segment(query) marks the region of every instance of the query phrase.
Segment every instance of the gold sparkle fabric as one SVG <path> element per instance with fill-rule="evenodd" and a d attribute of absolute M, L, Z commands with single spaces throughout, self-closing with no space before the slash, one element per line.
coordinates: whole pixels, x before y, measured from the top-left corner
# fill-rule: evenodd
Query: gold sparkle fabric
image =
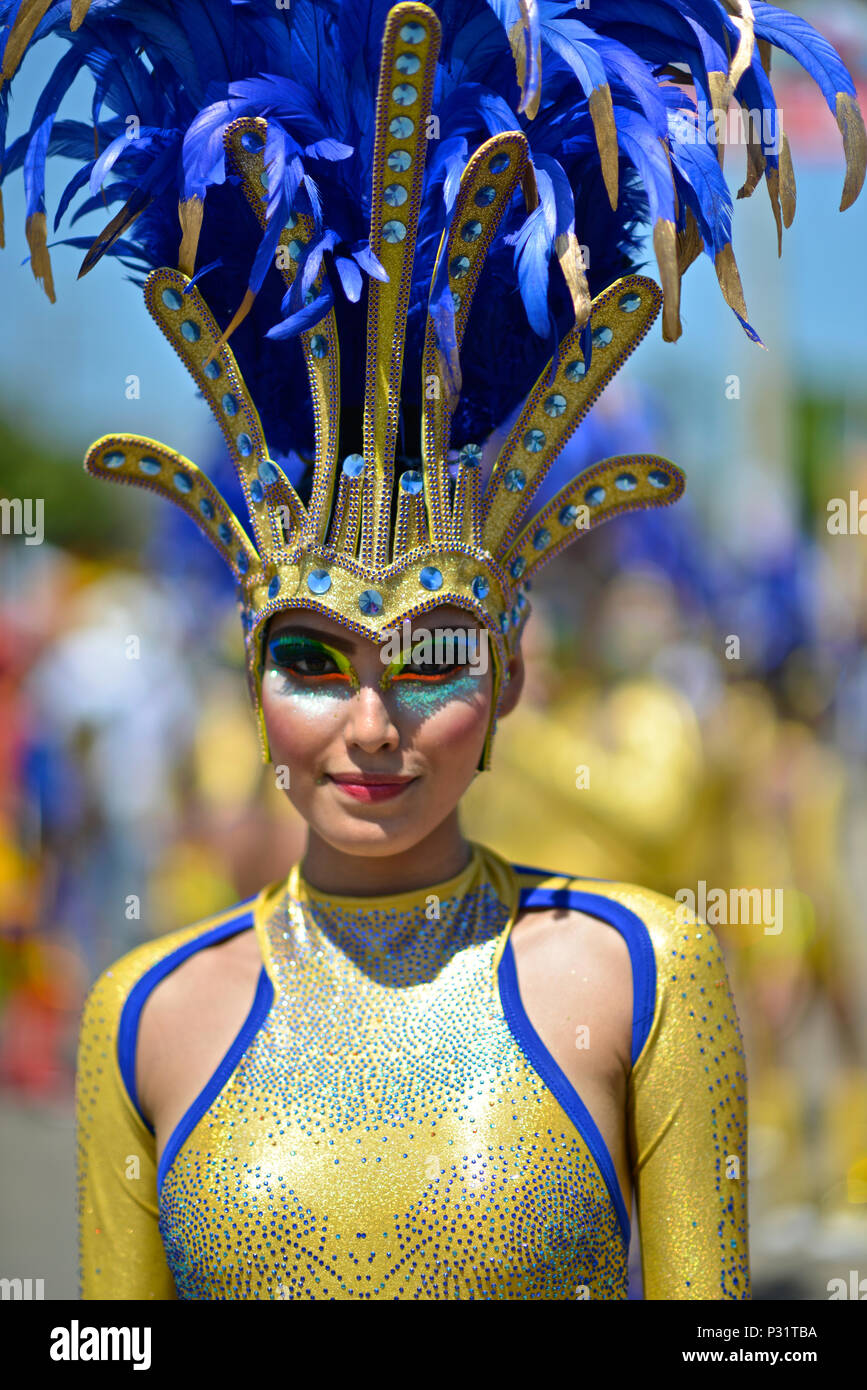
<path fill-rule="evenodd" d="M 133 950 L 98 979 L 87 1000 L 81 1032 L 77 1084 L 81 1281 L 85 1299 L 626 1299 L 629 1222 L 610 1156 L 591 1116 L 529 1022 L 519 993 L 509 932 L 518 913 L 548 906 L 572 907 L 611 922 L 627 938 L 633 969 L 635 1016 L 627 1122 L 640 1229 L 645 1297 L 656 1299 L 749 1297 L 746 1215 L 746 1096 L 740 1032 L 721 955 L 708 927 L 679 923 L 675 903 L 647 890 L 514 868 L 476 844 L 468 867 L 453 879 L 414 893 L 365 900 L 322 895 L 305 884 L 297 869 L 248 904 Z M 135 1034 L 141 1005 L 160 979 L 190 954 L 242 930 L 255 930 L 264 966 L 249 1017 L 219 1069 L 172 1134 L 157 1166 L 154 1135 L 139 1112 L 134 1083 Z"/>

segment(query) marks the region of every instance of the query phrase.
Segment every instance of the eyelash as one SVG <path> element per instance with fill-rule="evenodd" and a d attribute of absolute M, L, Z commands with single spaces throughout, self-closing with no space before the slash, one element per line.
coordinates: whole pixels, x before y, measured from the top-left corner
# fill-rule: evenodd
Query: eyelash
<path fill-rule="evenodd" d="M 288 672 L 293 679 L 303 683 L 320 685 L 326 683 L 351 681 L 350 674 L 339 669 L 333 671 L 317 672 L 301 671 L 296 668 L 296 664 L 310 659 L 328 661 L 337 666 L 334 656 L 326 647 L 307 641 L 296 641 L 286 638 L 278 638 L 269 644 L 269 656 L 275 667 L 284 672 Z"/>
<path fill-rule="evenodd" d="M 339 669 L 335 654 L 325 646 L 305 639 L 296 639 L 288 636 L 275 638 L 268 646 L 269 656 L 275 667 L 288 674 L 296 681 L 312 685 L 352 681 L 350 673 Z M 390 684 L 403 683 L 410 681 L 428 684 L 444 684 L 464 667 L 459 663 L 454 663 L 434 672 L 425 672 L 413 668 L 411 663 L 406 663 L 391 677 Z M 297 669 L 297 663 L 313 659 L 329 661 L 338 669 L 322 672 L 301 671 Z M 438 663 L 423 663 L 423 665 L 435 665 Z"/>

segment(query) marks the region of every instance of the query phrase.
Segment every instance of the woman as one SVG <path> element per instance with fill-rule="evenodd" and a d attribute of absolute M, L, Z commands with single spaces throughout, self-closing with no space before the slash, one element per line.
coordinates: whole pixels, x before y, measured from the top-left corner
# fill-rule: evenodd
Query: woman
<path fill-rule="evenodd" d="M 192 4 L 150 23 L 121 0 L 76 24 L 68 67 L 48 85 L 35 131 L 11 149 L 38 210 L 51 121 L 61 87 L 91 62 L 113 112 L 89 175 L 94 189 L 113 167 L 123 208 L 88 249 L 84 270 L 109 250 L 147 268 L 146 305 L 191 372 L 225 434 L 249 520 L 244 524 L 194 464 L 154 441 L 123 433 L 101 438 L 86 456 L 90 474 L 155 490 L 183 507 L 225 558 L 239 587 L 250 687 L 266 757 L 309 830 L 302 862 L 247 903 L 133 950 L 99 977 L 84 1008 L 78 1076 L 82 1282 L 85 1298 L 626 1298 L 632 1197 L 640 1222 L 644 1293 L 649 1299 L 747 1298 L 746 1081 L 739 1025 L 719 949 L 709 929 L 651 890 L 510 864 L 462 836 L 457 806 L 474 775 L 489 766 L 495 725 L 519 699 L 529 578 L 576 535 L 621 511 L 676 501 L 684 479 L 672 463 L 644 456 L 608 460 L 573 478 L 561 451 L 573 430 L 662 309 L 666 337 L 679 336 L 679 276 L 704 243 L 727 297 L 751 335 L 730 244 L 730 196 L 692 100 L 671 84 L 685 63 L 698 90 L 727 102 L 772 98 L 757 38 L 812 59 L 847 142 L 847 203 L 860 189 L 863 128 L 847 72 L 813 29 L 766 6 L 759 21 L 744 0 L 694 2 L 689 23 L 665 0 L 644 27 L 601 0 L 578 21 L 525 6 L 324 4 L 209 6 L 218 52 Z M 751 172 L 792 212 L 788 154 L 751 144 Z M 640 221 L 651 219 L 664 290 L 628 271 Z M 241 192 L 263 230 L 245 292 L 238 294 Z M 43 212 L 28 218 L 34 270 L 50 286 Z M 3 74 L 9 77 L 31 32 L 19 13 L 6 40 Z M 131 91 L 144 110 L 135 140 L 118 124 Z M 273 258 L 288 288 L 277 312 L 267 272 Z M 36 33 L 65 32 L 66 13 L 56 5 Z"/>

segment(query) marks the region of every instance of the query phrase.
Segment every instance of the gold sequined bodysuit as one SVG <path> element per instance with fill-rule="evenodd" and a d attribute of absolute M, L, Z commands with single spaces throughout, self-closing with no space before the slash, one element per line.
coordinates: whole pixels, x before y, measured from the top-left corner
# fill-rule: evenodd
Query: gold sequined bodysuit
<path fill-rule="evenodd" d="M 509 934 L 519 912 L 555 907 L 579 909 L 614 926 L 626 940 L 632 965 L 634 1005 L 627 1122 L 640 1231 L 644 1296 L 653 1299 L 749 1298 L 746 1217 L 746 1082 L 739 1026 L 719 948 L 706 925 L 679 921 L 675 903 L 649 890 L 510 866 L 490 851 L 474 845 L 472 861 L 456 878 L 417 892 L 372 900 L 329 897 L 307 887 L 298 871 L 228 913 L 138 947 L 102 974 L 88 997 L 81 1031 L 77 1085 L 82 1291 L 90 1299 L 626 1299 L 630 1221 L 609 1152 L 587 1108 L 536 1032 L 523 1009 Z M 255 930 L 263 963 L 251 1012 L 220 1066 L 170 1136 L 157 1168 L 153 1131 L 138 1109 L 134 1051 L 141 1008 L 155 984 L 190 955 L 244 930 Z"/>

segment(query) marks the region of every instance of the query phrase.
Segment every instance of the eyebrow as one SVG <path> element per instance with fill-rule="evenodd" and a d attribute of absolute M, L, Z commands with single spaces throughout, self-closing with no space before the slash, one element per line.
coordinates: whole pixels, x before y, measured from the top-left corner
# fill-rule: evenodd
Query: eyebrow
<path fill-rule="evenodd" d="M 331 646 L 347 654 L 354 650 L 355 644 L 350 640 L 324 633 L 320 630 L 299 624 L 292 624 L 280 628 L 269 636 L 269 643 L 287 635 L 299 636 Z"/>

